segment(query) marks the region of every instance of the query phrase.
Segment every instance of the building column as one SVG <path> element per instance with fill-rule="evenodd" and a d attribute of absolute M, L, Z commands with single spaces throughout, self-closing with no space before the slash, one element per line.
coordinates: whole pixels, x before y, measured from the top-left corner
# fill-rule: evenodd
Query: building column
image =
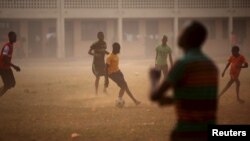
<path fill-rule="evenodd" d="M 173 59 L 178 58 L 180 55 L 180 51 L 178 47 L 178 42 L 179 26 L 179 19 L 178 15 L 179 13 L 178 4 L 178 0 L 175 0 L 174 3 L 174 32 L 173 30 L 174 36 L 173 34 L 174 40 L 173 38 L 174 44 L 173 42 L 174 48 Z"/>
<path fill-rule="evenodd" d="M 58 15 L 59 15 L 57 19 L 57 57 L 60 58 L 64 58 L 65 56 L 65 28 L 64 11 L 64 0 L 57 0 L 58 8 Z"/>
<path fill-rule="evenodd" d="M 232 37 L 234 33 L 233 32 L 233 18 L 234 17 L 230 16 L 228 22 L 229 20 L 228 26 L 229 24 L 228 29 L 229 32 L 228 33 L 229 35 L 228 34 L 229 40 L 229 46 L 231 46 L 232 38 L 234 37 Z"/>
<path fill-rule="evenodd" d="M 123 28 L 122 30 L 123 26 L 123 20 L 120 16 L 118 19 L 118 41 L 122 47 L 123 41 Z"/>
<path fill-rule="evenodd" d="M 119 10 L 118 14 L 119 12 L 118 17 L 118 31 L 117 29 L 118 33 L 118 41 L 121 46 L 123 45 L 123 28 L 122 30 L 123 26 L 123 22 L 122 13 L 123 15 L 122 10 L 122 1 L 120 0 L 118 0 L 118 12 Z"/>
<path fill-rule="evenodd" d="M 179 26 L 179 19 L 176 15 L 176 17 L 174 17 L 174 53 L 175 51 L 174 56 L 175 54 L 174 58 L 178 58 L 180 56 L 180 52 L 178 46 L 178 40 Z"/>
<path fill-rule="evenodd" d="M 115 25 L 114 27 L 114 21 L 113 20 L 109 20 L 109 18 L 106 22 L 107 24 L 107 28 L 106 37 L 107 35 L 106 41 L 108 45 L 109 46 L 113 44 L 115 35 L 114 36 L 115 30 L 114 32 L 115 28 L 114 30 Z"/>
<path fill-rule="evenodd" d="M 30 57 L 27 55 L 29 55 L 28 48 L 28 22 L 26 21 L 21 21 L 20 24 L 20 30 L 21 36 L 19 40 L 21 40 L 22 44 L 21 42 L 24 52 L 24 57 L 26 58 Z"/>
<path fill-rule="evenodd" d="M 232 43 L 232 38 L 234 38 L 233 35 L 234 37 L 233 33 L 234 35 L 233 30 L 233 15 L 232 17 L 233 14 L 232 9 L 233 11 L 232 6 L 232 0 L 229 0 L 229 13 L 228 28 L 228 35 L 229 33 L 228 38 L 228 42 L 230 47 Z"/>
<path fill-rule="evenodd" d="M 146 35 L 147 37 L 146 24 L 146 20 L 144 19 L 140 19 L 138 20 L 139 24 L 139 32 L 140 38 L 139 38 L 141 46 L 138 46 L 138 48 L 140 48 L 141 53 L 140 55 L 144 57 L 148 57 L 146 55 L 146 49 L 147 51 L 146 44 L 146 37 L 147 39 Z"/>

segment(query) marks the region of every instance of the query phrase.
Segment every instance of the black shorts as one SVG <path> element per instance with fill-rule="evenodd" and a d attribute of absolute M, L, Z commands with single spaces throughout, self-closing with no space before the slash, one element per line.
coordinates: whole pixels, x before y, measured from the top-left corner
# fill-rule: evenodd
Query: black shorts
<path fill-rule="evenodd" d="M 4 87 L 9 88 L 14 87 L 16 83 L 13 73 L 13 72 L 10 68 L 8 69 L 0 69 L 0 74 L 2 78 L 4 85 Z"/>
<path fill-rule="evenodd" d="M 104 76 L 105 74 L 105 64 L 92 64 L 92 71 L 95 76 Z"/>
<path fill-rule="evenodd" d="M 122 72 L 121 71 L 117 71 L 117 72 L 110 74 L 109 77 L 111 79 L 121 88 L 126 88 L 127 86 L 127 84 L 125 80 Z"/>

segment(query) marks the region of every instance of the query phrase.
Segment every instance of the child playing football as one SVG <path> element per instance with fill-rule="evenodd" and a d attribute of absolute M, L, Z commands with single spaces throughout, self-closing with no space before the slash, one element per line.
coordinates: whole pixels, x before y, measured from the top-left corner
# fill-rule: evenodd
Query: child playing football
<path fill-rule="evenodd" d="M 230 77 L 231 77 L 227 84 L 220 94 L 220 96 L 224 94 L 235 81 L 236 85 L 236 89 L 237 99 L 240 103 L 244 103 L 245 102 L 241 99 L 240 98 L 239 94 L 240 84 L 239 77 L 238 79 L 241 69 L 242 68 L 246 68 L 248 67 L 248 63 L 246 61 L 244 56 L 240 54 L 239 53 L 240 50 L 238 46 L 233 46 L 231 50 L 232 54 L 232 55 L 229 59 L 227 64 L 222 74 L 222 78 L 223 77 L 226 71 L 231 64 L 230 73 Z"/>
<path fill-rule="evenodd" d="M 88 53 L 93 56 L 93 59 L 92 70 L 96 78 L 95 83 L 95 92 L 97 96 L 98 92 L 99 80 L 101 76 L 105 76 L 105 59 L 104 61 L 105 55 L 109 54 L 110 53 L 106 51 L 107 45 L 106 47 L 106 42 L 104 40 L 104 33 L 102 32 L 98 32 L 97 36 L 98 40 L 99 41 L 97 41 L 91 45 L 90 49 L 89 49 Z M 106 92 L 106 87 L 104 87 L 104 92 Z"/>
<path fill-rule="evenodd" d="M 118 98 L 121 101 L 124 94 L 125 90 L 128 95 L 133 101 L 136 105 L 139 105 L 140 103 L 133 95 L 129 89 L 127 83 L 124 78 L 123 74 L 119 68 L 119 58 L 118 54 L 120 53 L 120 47 L 119 43 L 115 43 L 111 46 L 113 47 L 112 53 L 107 57 L 106 62 L 106 79 L 105 83 L 106 87 L 107 87 L 109 83 L 108 78 L 112 79 L 120 88 L 120 90 Z"/>

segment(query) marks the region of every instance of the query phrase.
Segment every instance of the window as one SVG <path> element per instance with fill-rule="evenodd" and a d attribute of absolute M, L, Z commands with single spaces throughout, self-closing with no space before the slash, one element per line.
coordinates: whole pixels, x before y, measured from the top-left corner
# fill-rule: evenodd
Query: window
<path fill-rule="evenodd" d="M 57 0 L 0 0 L 0 8 L 40 8 L 38 9 L 43 8 L 50 9 L 57 8 Z"/>
<path fill-rule="evenodd" d="M 178 7 L 181 8 L 228 8 L 229 6 L 229 0 L 178 0 Z"/>
<path fill-rule="evenodd" d="M 138 40 L 139 36 L 139 22 L 137 21 L 130 20 L 132 21 L 124 21 L 123 28 L 123 40 L 126 41 L 130 42 Z"/>
<path fill-rule="evenodd" d="M 65 0 L 64 3 L 65 4 L 65 8 L 118 8 L 118 0 Z"/>
<path fill-rule="evenodd" d="M 216 37 L 215 24 L 215 20 L 211 19 L 205 19 L 200 21 L 206 26 L 208 33 L 208 38 L 211 39 L 215 39 Z"/>
<path fill-rule="evenodd" d="M 235 8 L 250 8 L 250 1 L 248 0 L 232 0 L 232 7 Z"/>
<path fill-rule="evenodd" d="M 222 22 L 222 38 L 224 39 L 228 39 L 229 35 L 228 37 L 229 34 L 229 30 L 228 21 L 227 19 L 223 19 Z"/>
<path fill-rule="evenodd" d="M 196 20 L 202 23 L 206 28 L 208 32 L 208 39 L 215 39 L 216 37 L 216 28 L 215 23 L 216 19 L 206 18 L 199 18 L 195 19 L 191 19 L 193 20 Z M 186 19 L 187 18 L 183 19 L 180 20 L 179 29 L 181 29 L 185 23 L 185 22 L 191 20 L 189 19 L 188 18 Z"/>
<path fill-rule="evenodd" d="M 236 36 L 238 44 L 242 45 L 247 36 L 247 20 L 243 18 L 237 18 L 233 20 L 233 34 Z"/>
<path fill-rule="evenodd" d="M 135 9 L 142 8 L 174 8 L 174 0 L 122 0 L 122 8 L 137 8 Z"/>
<path fill-rule="evenodd" d="M 103 35 L 106 35 L 106 23 L 107 22 L 98 20 L 94 20 L 92 21 L 83 21 L 81 25 L 82 25 L 82 40 L 86 41 L 91 40 L 96 40 L 97 38 L 97 33 L 101 31 L 105 34 Z"/>

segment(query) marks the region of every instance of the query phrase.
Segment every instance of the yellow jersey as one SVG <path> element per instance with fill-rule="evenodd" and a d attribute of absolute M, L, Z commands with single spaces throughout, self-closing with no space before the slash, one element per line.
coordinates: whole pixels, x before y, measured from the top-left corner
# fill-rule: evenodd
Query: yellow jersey
<path fill-rule="evenodd" d="M 106 62 L 109 66 L 108 67 L 108 74 L 111 74 L 116 72 L 119 71 L 119 59 L 118 55 L 116 55 L 112 53 L 107 57 Z"/>

